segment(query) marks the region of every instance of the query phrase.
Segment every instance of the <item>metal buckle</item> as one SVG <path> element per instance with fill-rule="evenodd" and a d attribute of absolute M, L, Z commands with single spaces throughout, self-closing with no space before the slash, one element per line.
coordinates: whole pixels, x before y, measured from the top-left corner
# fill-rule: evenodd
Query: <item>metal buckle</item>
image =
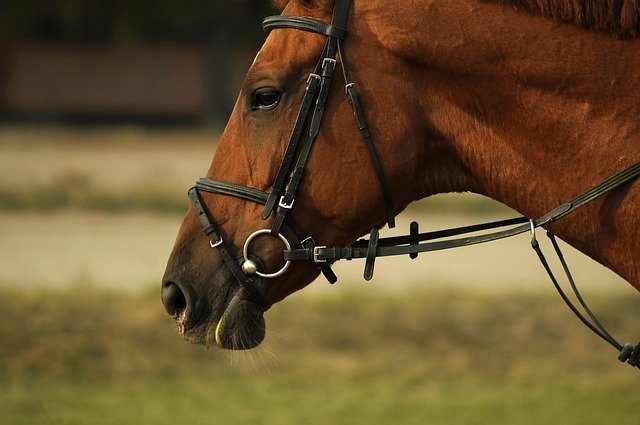
<path fill-rule="evenodd" d="M 324 58 L 322 67 L 323 69 L 327 67 L 327 62 L 331 64 L 331 72 L 336 69 L 335 68 L 337 63 L 336 59 L 331 58 L 327 57 L 328 58 Z"/>
<path fill-rule="evenodd" d="M 210 244 L 211 248 L 215 248 L 219 246 L 224 242 L 222 237 L 220 237 L 220 239 L 218 241 L 214 242 L 210 240 Z"/>
<path fill-rule="evenodd" d="M 295 201 L 295 199 L 291 199 L 293 200 L 288 204 L 284 201 L 285 195 L 281 196 L 279 201 L 278 206 L 284 209 L 290 210 L 293 206 Z"/>
<path fill-rule="evenodd" d="M 351 82 L 345 85 L 345 94 L 349 95 L 349 88 L 355 88 L 355 83 L 353 82 Z"/>
<path fill-rule="evenodd" d="M 310 83 L 311 80 L 314 79 L 318 81 L 322 78 L 317 74 L 313 73 L 312 73 L 308 76 L 307 83 Z"/>
<path fill-rule="evenodd" d="M 315 246 L 313 249 L 313 259 L 314 263 L 325 263 L 328 261 L 325 259 L 320 259 L 319 257 L 320 253 L 319 250 L 327 247 L 325 246 Z"/>
<path fill-rule="evenodd" d="M 323 61 L 323 67 L 325 66 L 328 61 L 334 65 L 337 63 L 336 59 L 328 57 L 325 57 Z"/>

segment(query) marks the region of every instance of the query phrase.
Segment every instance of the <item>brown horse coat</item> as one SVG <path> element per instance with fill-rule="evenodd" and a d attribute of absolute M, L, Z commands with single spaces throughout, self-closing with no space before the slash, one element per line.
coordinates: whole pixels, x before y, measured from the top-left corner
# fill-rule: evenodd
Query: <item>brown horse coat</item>
<path fill-rule="evenodd" d="M 639 30 L 637 1 L 607 1 L 616 15 L 604 20 L 604 9 L 585 8 L 590 1 L 564 2 L 566 9 L 549 9 L 555 1 L 408 0 L 401 5 L 383 0 L 354 0 L 344 49 L 391 188 L 398 213 L 414 200 L 442 192 L 471 191 L 491 197 L 530 217 L 538 217 L 640 159 L 640 41 L 631 38 Z M 322 49 L 324 37 L 299 31 L 276 29 L 270 34 L 248 74 L 207 176 L 268 191 L 273 181 L 300 103 L 304 84 Z M 320 244 L 343 246 L 385 222 L 383 203 L 351 112 L 338 83 L 334 84 L 323 123 L 292 213 Z M 164 288 L 174 284 L 184 295 L 184 310 L 169 312 L 180 318 L 185 336 L 197 343 L 216 343 L 223 347 L 241 348 L 259 344 L 260 333 L 246 324 L 263 318 L 245 303 L 230 303 L 239 289 L 209 245 L 192 210 L 185 218 L 166 270 Z M 639 229 L 640 182 L 633 182 L 550 226 L 559 237 L 611 269 L 640 289 Z M 202 198 L 221 225 L 224 237 L 240 248 L 250 233 L 271 224 L 260 219 L 260 206 L 230 197 L 206 194 Z M 272 303 L 305 286 L 318 275 L 310 263 L 294 264 L 283 277 L 266 283 L 266 296 Z M 331 16 L 331 0 L 279 2 L 284 14 L 313 16 L 328 23 Z M 255 249 L 270 270 L 282 265 L 282 247 L 276 239 L 257 241 Z M 282 93 L 278 106 L 270 110 L 256 110 L 251 106 L 257 90 L 270 87 Z M 550 19 L 517 9 L 521 8 L 554 18 Z"/>

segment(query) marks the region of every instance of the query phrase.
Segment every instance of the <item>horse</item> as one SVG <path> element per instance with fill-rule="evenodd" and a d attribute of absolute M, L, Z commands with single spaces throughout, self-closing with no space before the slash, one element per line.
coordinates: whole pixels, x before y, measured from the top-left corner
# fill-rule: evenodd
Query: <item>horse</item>
<path fill-rule="evenodd" d="M 382 0 L 341 0 L 279 0 L 275 4 L 282 15 L 266 19 L 264 25 L 269 34 L 249 70 L 206 176 L 189 194 L 192 203 L 182 223 L 162 281 L 162 299 L 167 313 L 176 319 L 181 336 L 194 343 L 234 350 L 254 348 L 265 336 L 264 311 L 314 280 L 321 272 L 333 282 L 330 264 L 338 258 L 366 257 L 370 273 L 378 248 L 378 231 L 412 202 L 438 193 L 473 192 L 501 202 L 527 217 L 539 217 L 640 160 L 640 23 L 638 0 L 407 0 L 400 5 Z M 568 215 L 556 214 L 550 220 L 534 222 L 616 273 L 640 291 L 640 229 L 640 181 L 633 180 L 617 186 Z M 369 241 L 356 242 L 370 232 Z"/>

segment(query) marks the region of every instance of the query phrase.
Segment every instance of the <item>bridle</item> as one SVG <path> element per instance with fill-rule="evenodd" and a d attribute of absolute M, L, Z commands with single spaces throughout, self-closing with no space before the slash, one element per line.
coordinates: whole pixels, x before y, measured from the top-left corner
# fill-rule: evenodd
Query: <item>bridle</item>
<path fill-rule="evenodd" d="M 532 246 L 561 297 L 578 318 L 591 330 L 619 351 L 618 359 L 640 369 L 640 344 L 620 344 L 601 324 L 586 304 L 575 283 L 554 236 L 547 232 L 577 300 L 588 317 L 570 300 L 556 279 L 537 241 L 535 229 L 554 222 L 600 196 L 640 176 L 640 163 L 636 163 L 573 199 L 563 204 L 536 220 L 523 217 L 420 234 L 417 222 L 411 222 L 409 235 L 380 239 L 378 229 L 374 228 L 367 239 L 358 240 L 350 247 L 328 247 L 319 245 L 294 219 L 290 213 L 294 205 L 296 192 L 303 178 L 307 162 L 320 128 L 339 55 L 346 94 L 377 179 L 386 210 L 387 223 L 390 228 L 395 226 L 395 212 L 391 192 L 370 134 L 348 66 L 343 46 L 351 0 L 336 0 L 330 25 L 310 17 L 272 15 L 264 20 L 263 27 L 266 32 L 279 28 L 295 29 L 324 35 L 327 39 L 317 65 L 308 78 L 302 102 L 281 163 L 270 192 L 208 178 L 200 178 L 188 193 L 192 205 L 203 226 L 211 247 L 217 249 L 229 270 L 252 302 L 264 311 L 271 307 L 264 294 L 265 289 L 254 277 L 275 278 L 284 274 L 292 261 L 305 261 L 313 263 L 331 284 L 338 281 L 330 266 L 332 262 L 342 259 L 365 259 L 364 279 L 372 279 L 376 257 L 408 255 L 414 260 L 420 253 L 478 244 L 530 232 Z M 260 229 L 251 234 L 244 243 L 242 259 L 236 258 L 221 235 L 215 221 L 200 198 L 200 191 L 230 196 L 264 205 L 262 220 L 276 214 L 271 229 Z M 251 242 L 261 235 L 269 235 L 279 238 L 285 246 L 284 255 L 285 265 L 278 271 L 270 273 L 260 271 L 259 261 L 249 254 Z M 281 231 L 284 224 L 291 230 L 301 246 L 295 250 Z M 473 236 L 456 237 L 498 228 L 507 229 Z"/>

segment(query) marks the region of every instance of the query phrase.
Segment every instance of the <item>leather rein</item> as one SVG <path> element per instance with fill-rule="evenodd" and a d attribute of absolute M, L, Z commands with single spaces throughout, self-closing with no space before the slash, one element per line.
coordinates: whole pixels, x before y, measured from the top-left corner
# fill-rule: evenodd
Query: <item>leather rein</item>
<path fill-rule="evenodd" d="M 555 237 L 547 232 L 574 294 L 583 311 L 570 300 L 554 275 L 539 245 L 536 235 L 536 228 L 552 223 L 597 198 L 640 176 L 640 162 L 629 167 L 535 220 L 522 217 L 432 232 L 420 233 L 418 223 L 412 221 L 409 235 L 380 238 L 378 229 L 374 228 L 367 239 L 358 240 L 350 247 L 328 247 L 320 245 L 296 222 L 290 213 L 294 205 L 296 192 L 304 174 L 306 164 L 319 131 L 339 55 L 346 94 L 379 184 L 386 211 L 387 223 L 390 228 L 395 226 L 393 200 L 382 166 L 371 137 L 347 63 L 343 45 L 351 0 L 336 0 L 330 25 L 310 17 L 272 15 L 264 20 L 263 29 L 268 32 L 277 28 L 295 29 L 325 35 L 327 39 L 319 61 L 308 79 L 303 98 L 285 153 L 270 192 L 231 183 L 201 177 L 188 192 L 190 201 L 203 226 L 211 247 L 217 249 L 231 273 L 253 303 L 264 311 L 271 307 L 265 296 L 264 280 L 256 280 L 256 276 L 264 279 L 275 278 L 285 273 L 292 261 L 311 261 L 331 284 L 338 280 L 329 265 L 338 260 L 365 259 L 364 280 L 372 279 L 376 257 L 407 255 L 414 259 L 421 253 L 473 245 L 497 240 L 529 232 L 532 246 L 560 296 L 571 310 L 585 325 L 619 352 L 618 359 L 640 369 L 640 344 L 620 344 L 601 324 L 586 304 L 575 283 Z M 257 230 L 245 240 L 242 258 L 238 259 L 221 235 L 215 221 L 200 197 L 199 191 L 229 196 L 264 205 L 262 216 L 263 221 L 275 214 L 272 228 Z M 262 234 L 279 238 L 285 245 L 284 255 L 285 265 L 277 272 L 267 273 L 256 258 L 249 254 L 251 241 Z M 299 248 L 294 249 L 281 232 L 283 224 L 291 230 L 299 242 Z M 461 236 L 499 228 L 505 229 L 473 236 Z"/>

